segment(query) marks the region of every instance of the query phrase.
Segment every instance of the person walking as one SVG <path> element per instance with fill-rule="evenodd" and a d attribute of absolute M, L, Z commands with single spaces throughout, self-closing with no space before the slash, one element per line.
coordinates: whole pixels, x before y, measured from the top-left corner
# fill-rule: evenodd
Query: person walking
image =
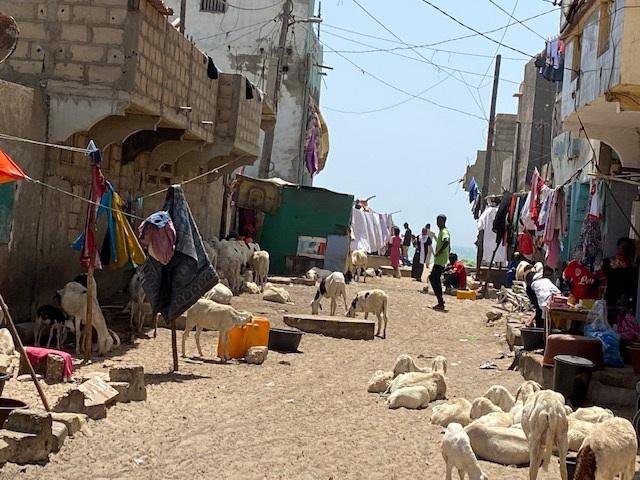
<path fill-rule="evenodd" d="M 398 227 L 394 227 L 394 235 L 391 242 L 391 249 L 390 253 L 391 265 L 393 269 L 395 278 L 401 278 L 400 274 L 399 267 L 402 255 L 402 248 L 403 244 L 402 240 L 400 236 L 400 230 Z"/>
<path fill-rule="evenodd" d="M 404 230 L 405 228 L 404 235 L 402 245 L 402 262 L 404 266 L 412 266 L 412 262 L 408 259 L 408 250 L 411 245 L 412 241 L 412 232 L 410 228 L 408 223 L 404 223 Z"/>
<path fill-rule="evenodd" d="M 434 254 L 434 243 L 437 238 L 435 234 L 431 228 L 431 224 L 427 224 L 423 230 L 423 235 L 426 235 L 427 240 L 426 241 L 426 253 L 424 261 L 424 267 L 422 277 L 422 281 L 428 282 L 428 274 L 429 270 Z"/>
<path fill-rule="evenodd" d="M 446 225 L 446 215 L 440 214 L 437 218 L 437 225 L 439 229 L 439 233 L 437 238 L 434 259 L 434 266 L 429 277 L 430 282 L 439 304 L 432 308 L 437 311 L 445 311 L 445 305 L 443 296 L 442 281 L 442 275 L 449 260 L 450 248 L 450 235 Z"/>
<path fill-rule="evenodd" d="M 412 268 L 413 276 L 417 281 L 421 282 L 425 266 L 425 262 L 428 261 L 428 255 L 430 238 L 427 234 L 426 228 L 424 228 L 421 235 L 417 237 L 415 243 L 416 251 L 416 255 L 414 258 L 414 268 Z"/>

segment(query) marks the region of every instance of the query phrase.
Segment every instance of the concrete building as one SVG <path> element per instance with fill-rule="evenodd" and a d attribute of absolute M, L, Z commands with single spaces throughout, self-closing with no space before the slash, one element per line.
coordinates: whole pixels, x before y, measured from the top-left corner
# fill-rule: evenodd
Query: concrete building
<path fill-rule="evenodd" d="M 281 26 L 280 17 L 284 3 L 271 0 L 253 0 L 248 8 L 232 5 L 239 2 L 227 2 L 223 0 L 187 0 L 185 19 L 186 34 L 193 39 L 198 47 L 209 55 L 221 71 L 243 74 L 255 85 L 265 91 L 270 91 L 276 75 L 278 43 Z M 292 23 L 288 32 L 283 66 L 283 81 L 279 100 L 274 145 L 269 176 L 278 177 L 293 183 L 309 185 L 313 182 L 305 166 L 303 152 L 309 104 L 319 105 L 322 57 L 322 49 L 311 24 Z M 315 0 L 293 0 L 293 20 L 314 17 L 316 4 Z M 246 168 L 244 174 L 258 177 L 258 163 Z M 167 4 L 179 14 L 181 0 L 167 0 Z"/>
<path fill-rule="evenodd" d="M 0 11 L 16 18 L 22 34 L 15 54 L 0 66 L 1 88 L 7 101 L 0 117 L 0 131 L 37 140 L 85 148 L 90 138 L 103 150 L 103 172 L 117 191 L 131 204 L 130 213 L 142 218 L 161 207 L 165 195 L 144 196 L 216 168 L 220 171 L 185 185 L 185 191 L 203 238 L 219 235 L 224 194 L 223 175 L 258 160 L 263 103 L 259 97 L 247 98 L 247 81 L 242 75 L 227 73 L 214 80 L 208 71 L 208 57 L 167 22 L 170 10 L 159 0 L 50 0 L 44 1 L 0 0 Z M 0 258 L 7 260 L 0 276 L 0 288 L 9 295 L 8 301 L 17 314 L 28 316 L 39 303 L 50 303 L 53 292 L 81 271 L 77 252 L 68 247 L 83 229 L 86 204 L 77 199 L 30 183 L 19 182 L 4 190 L 0 203 L 4 208 L 0 220 Z M 34 147 L 2 140 L 0 144 L 31 177 L 86 198 L 90 187 L 90 163 L 85 155 L 53 148 Z M 103 270 L 96 274 L 101 297 L 122 288 L 127 275 L 120 271 Z"/>

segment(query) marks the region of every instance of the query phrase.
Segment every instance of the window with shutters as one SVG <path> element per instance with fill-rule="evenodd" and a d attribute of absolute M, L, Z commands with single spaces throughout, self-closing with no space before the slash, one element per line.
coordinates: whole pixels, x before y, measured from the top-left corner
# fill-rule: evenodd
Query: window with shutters
<path fill-rule="evenodd" d="M 204 12 L 215 13 L 225 13 L 227 10 L 227 0 L 201 0 L 200 10 Z"/>

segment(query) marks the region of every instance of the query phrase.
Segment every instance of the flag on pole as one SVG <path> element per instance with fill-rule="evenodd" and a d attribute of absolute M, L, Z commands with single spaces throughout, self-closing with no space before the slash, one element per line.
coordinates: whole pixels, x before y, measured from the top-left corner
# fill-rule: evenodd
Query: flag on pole
<path fill-rule="evenodd" d="M 0 149 L 0 184 L 12 182 L 18 180 L 22 180 L 28 177 L 26 174 L 11 158 L 7 153 Z"/>

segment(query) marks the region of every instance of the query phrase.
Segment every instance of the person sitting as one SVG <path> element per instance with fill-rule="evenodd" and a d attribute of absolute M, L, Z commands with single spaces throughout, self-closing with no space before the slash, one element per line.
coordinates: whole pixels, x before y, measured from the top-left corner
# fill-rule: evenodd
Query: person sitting
<path fill-rule="evenodd" d="M 552 295 L 560 294 L 560 291 L 552 281 L 544 276 L 544 266 L 539 262 L 534 265 L 526 261 L 522 261 L 518 267 L 516 273 L 516 279 L 519 281 L 524 281 L 526 285 L 526 292 L 535 310 L 535 316 L 534 318 L 536 327 L 544 327 L 544 320 L 542 308 L 547 306 L 551 299 Z"/>
<path fill-rule="evenodd" d="M 635 312 L 638 281 L 638 266 L 635 259 L 635 244 L 630 238 L 625 237 L 618 239 L 617 246 L 617 250 L 615 256 L 605 259 L 603 263 L 603 272 L 606 277 L 606 290 L 604 294 L 608 309 L 608 319 L 612 324 L 616 321 L 618 314 L 618 305 L 622 300 L 622 303 L 628 303 L 631 310 Z"/>
<path fill-rule="evenodd" d="M 445 268 L 444 275 L 444 285 L 447 290 L 452 289 L 456 289 L 465 290 L 467 287 L 467 274 L 465 265 L 459 260 L 457 254 L 451 253 L 449 256 L 449 265 Z"/>

